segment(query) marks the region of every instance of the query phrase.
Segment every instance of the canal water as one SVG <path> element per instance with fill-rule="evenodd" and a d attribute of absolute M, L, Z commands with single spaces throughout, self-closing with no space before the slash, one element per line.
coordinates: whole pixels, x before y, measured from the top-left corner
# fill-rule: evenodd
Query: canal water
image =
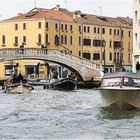
<path fill-rule="evenodd" d="M 41 88 L 37 88 L 30 94 L 10 94 L 0 93 L 0 139 L 136 139 L 140 138 L 140 111 L 136 110 L 124 111 L 113 109 L 107 109 L 103 108 L 102 102 L 98 90 L 79 90 L 71 92 L 54 91 L 44 90 Z"/>

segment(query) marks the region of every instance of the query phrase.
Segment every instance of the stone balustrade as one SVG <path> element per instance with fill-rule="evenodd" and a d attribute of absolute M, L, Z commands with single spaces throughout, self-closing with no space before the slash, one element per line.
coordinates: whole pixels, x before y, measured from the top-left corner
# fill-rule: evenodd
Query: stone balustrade
<path fill-rule="evenodd" d="M 102 75 L 102 72 L 100 70 L 100 66 L 97 64 L 89 60 L 75 56 L 69 53 L 66 53 L 60 50 L 52 49 L 48 49 L 48 50 L 44 48 L 26 48 L 22 49 L 18 48 L 6 48 L 4 49 L 0 49 L 0 60 L 3 61 L 13 60 L 24 59 L 34 59 L 45 60 L 55 62 L 72 68 L 73 69 L 74 69 L 81 75 L 84 80 L 87 80 L 83 77 L 86 77 L 86 74 L 88 70 L 92 70 L 94 75 L 88 76 L 92 78 L 94 78 L 93 77 Z"/>

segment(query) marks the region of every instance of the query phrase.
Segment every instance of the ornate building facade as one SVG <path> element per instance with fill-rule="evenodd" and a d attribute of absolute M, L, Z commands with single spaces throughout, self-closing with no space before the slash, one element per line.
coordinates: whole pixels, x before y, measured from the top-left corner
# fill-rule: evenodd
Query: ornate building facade
<path fill-rule="evenodd" d="M 20 13 L 16 16 L 2 21 L 0 23 L 0 37 L 1 35 L 0 44 L 0 48 L 19 48 L 23 42 L 25 48 L 37 48 L 46 47 L 49 49 L 59 49 L 70 53 L 79 57 L 83 57 L 90 60 L 102 65 L 105 72 L 110 72 L 117 71 L 121 69 L 127 69 L 131 67 L 132 61 L 132 43 L 133 39 L 132 32 L 132 19 L 128 18 L 118 17 L 117 18 L 100 16 L 88 14 L 84 14 L 80 11 L 76 11 L 72 12 L 57 5 L 57 6 L 51 9 L 38 8 L 34 8 L 30 11 L 24 14 Z M 25 75 L 27 75 L 39 78 L 43 78 L 47 77 L 48 73 L 48 62 L 44 62 L 39 60 L 18 60 L 16 61 L 0 63 L 1 67 L 0 73 L 1 77 L 9 76 L 11 71 L 11 70 L 21 72 Z M 55 68 L 52 64 L 52 69 Z"/>

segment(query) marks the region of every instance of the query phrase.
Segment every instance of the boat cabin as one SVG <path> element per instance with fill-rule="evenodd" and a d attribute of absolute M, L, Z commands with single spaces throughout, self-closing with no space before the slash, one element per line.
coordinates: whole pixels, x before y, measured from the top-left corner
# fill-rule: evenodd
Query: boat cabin
<path fill-rule="evenodd" d="M 121 86 L 127 86 L 136 87 L 140 87 L 140 74 L 133 73 L 127 72 L 116 72 L 118 73 L 113 73 L 105 74 L 102 79 L 101 83 L 101 87 L 106 87 Z"/>

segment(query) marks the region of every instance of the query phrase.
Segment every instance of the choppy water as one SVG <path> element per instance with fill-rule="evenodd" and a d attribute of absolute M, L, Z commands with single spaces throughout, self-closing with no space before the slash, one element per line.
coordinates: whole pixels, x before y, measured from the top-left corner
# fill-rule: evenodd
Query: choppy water
<path fill-rule="evenodd" d="M 80 90 L 72 92 L 52 91 L 42 90 L 41 88 L 35 90 L 30 94 L 19 94 L 21 95 L 14 94 L 10 94 L 0 93 L 0 139 L 99 139 L 124 139 L 122 138 L 136 139 L 140 138 L 140 111 L 135 110 L 125 111 L 121 111 L 110 109 L 102 109 L 102 103 L 98 90 Z"/>

